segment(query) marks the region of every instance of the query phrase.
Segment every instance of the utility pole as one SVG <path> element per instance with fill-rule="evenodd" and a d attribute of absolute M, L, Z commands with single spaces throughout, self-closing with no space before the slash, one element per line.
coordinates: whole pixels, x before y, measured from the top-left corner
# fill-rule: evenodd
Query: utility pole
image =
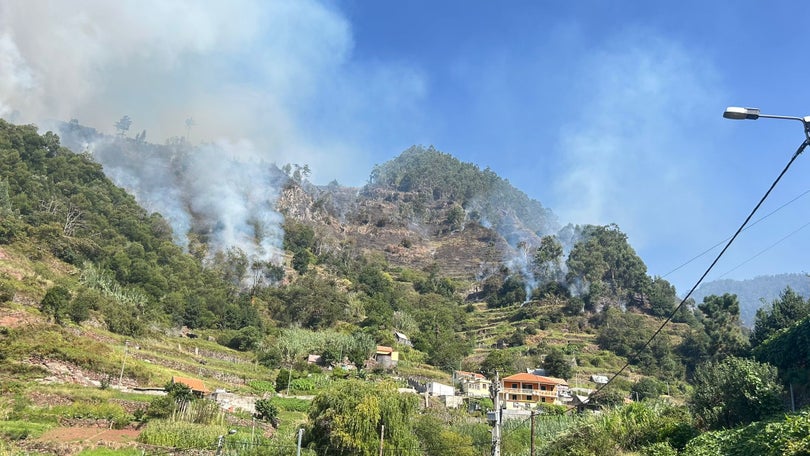
<path fill-rule="evenodd" d="M 791 409 L 792 412 L 795 413 L 795 408 L 794 393 L 792 385 L 792 381 L 789 385 L 790 389 Z"/>
<path fill-rule="evenodd" d="M 383 456 L 383 452 L 384 434 L 384 424 L 382 424 L 381 427 L 380 436 L 379 455 L 379 456 Z"/>
<path fill-rule="evenodd" d="M 536 411 L 532 409 L 530 416 L 530 456 L 535 456 L 535 417 Z"/>
<path fill-rule="evenodd" d="M 118 384 L 119 390 L 122 389 L 122 381 L 124 372 L 125 362 L 128 350 L 129 341 L 125 341 L 124 354 L 122 360 L 122 365 L 120 373 L 119 378 Z"/>
<path fill-rule="evenodd" d="M 299 428 L 298 433 L 297 447 L 296 456 L 300 456 L 301 455 L 302 441 L 302 437 L 304 429 L 303 428 Z"/>
<path fill-rule="evenodd" d="M 492 432 L 492 445 L 491 452 L 492 456 L 501 456 L 500 448 L 501 444 L 501 411 L 499 394 L 500 396 L 500 383 L 498 371 L 496 369 L 495 376 L 495 381 L 493 384 L 494 400 L 493 400 L 495 411 L 495 423 Z"/>

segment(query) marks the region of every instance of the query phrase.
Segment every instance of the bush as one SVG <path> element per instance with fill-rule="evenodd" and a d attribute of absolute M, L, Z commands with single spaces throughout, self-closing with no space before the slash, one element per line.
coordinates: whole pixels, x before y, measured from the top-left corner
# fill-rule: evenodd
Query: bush
<path fill-rule="evenodd" d="M 729 357 L 721 362 L 705 364 L 697 367 L 694 377 L 694 390 L 690 402 L 690 407 L 702 426 L 711 429 L 730 427 L 762 419 L 782 410 L 781 392 L 782 388 L 777 379 L 777 371 L 773 366 L 741 358 Z"/>
<path fill-rule="evenodd" d="M 43 314 L 53 317 L 57 323 L 61 323 L 69 307 L 71 298 L 70 291 L 66 288 L 62 286 L 54 286 L 47 291 L 40 304 L 40 308 Z"/>
<path fill-rule="evenodd" d="M 256 416 L 261 419 L 272 423 L 275 428 L 278 423 L 278 409 L 273 403 L 271 399 L 260 399 L 255 402 L 255 408 Z"/>
<path fill-rule="evenodd" d="M 651 445 L 646 446 L 642 448 L 641 453 L 642 456 L 678 456 L 678 451 L 671 447 L 668 443 L 664 442 L 658 442 Z"/>

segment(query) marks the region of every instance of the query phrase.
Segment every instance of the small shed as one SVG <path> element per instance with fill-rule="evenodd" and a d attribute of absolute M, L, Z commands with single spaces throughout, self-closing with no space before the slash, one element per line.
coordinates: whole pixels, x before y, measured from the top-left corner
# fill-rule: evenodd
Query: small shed
<path fill-rule="evenodd" d="M 607 376 L 605 375 L 591 375 L 590 380 L 598 385 L 602 385 L 607 384 L 609 380 Z"/>
<path fill-rule="evenodd" d="M 390 368 L 396 366 L 398 362 L 398 357 L 399 353 L 392 348 L 387 346 L 377 346 L 376 351 L 374 356 L 374 360 L 380 365 L 385 368 Z"/>
<path fill-rule="evenodd" d="M 193 394 L 201 398 L 209 394 L 210 392 L 205 386 L 203 382 L 198 379 L 188 378 L 177 376 L 172 376 L 171 381 L 172 384 L 180 383 L 185 385 L 190 388 Z"/>
<path fill-rule="evenodd" d="M 412 346 L 412 342 L 406 334 L 396 331 L 394 331 L 394 334 L 396 341 L 397 344 L 407 346 Z"/>

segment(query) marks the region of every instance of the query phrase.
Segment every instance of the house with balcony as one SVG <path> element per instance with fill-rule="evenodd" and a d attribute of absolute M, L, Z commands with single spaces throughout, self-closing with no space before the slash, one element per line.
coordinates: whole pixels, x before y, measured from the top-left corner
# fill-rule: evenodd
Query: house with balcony
<path fill-rule="evenodd" d="M 520 373 L 503 378 L 499 394 L 501 402 L 506 409 L 531 409 L 540 403 L 561 404 L 567 399 L 568 385 L 566 381 L 562 379 L 537 375 L 529 373 Z"/>
<path fill-rule="evenodd" d="M 465 396 L 470 397 L 490 397 L 490 391 L 492 382 L 483 375 L 479 373 L 468 372 L 464 371 L 455 371 L 455 376 L 463 391 Z"/>

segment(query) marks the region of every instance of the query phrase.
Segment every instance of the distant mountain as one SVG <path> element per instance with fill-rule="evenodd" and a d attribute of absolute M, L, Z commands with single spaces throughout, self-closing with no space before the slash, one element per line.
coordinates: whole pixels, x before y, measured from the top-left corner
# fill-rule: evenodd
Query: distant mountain
<path fill-rule="evenodd" d="M 741 281 L 729 279 L 720 280 L 704 283 L 693 294 L 696 303 L 701 303 L 706 296 L 728 293 L 736 294 L 740 303 L 741 317 L 746 326 L 752 327 L 757 309 L 765 305 L 769 305 L 773 300 L 778 299 L 780 294 L 788 286 L 805 298 L 810 297 L 810 277 L 806 274 L 795 273 L 766 276 L 761 276 L 751 279 Z"/>

